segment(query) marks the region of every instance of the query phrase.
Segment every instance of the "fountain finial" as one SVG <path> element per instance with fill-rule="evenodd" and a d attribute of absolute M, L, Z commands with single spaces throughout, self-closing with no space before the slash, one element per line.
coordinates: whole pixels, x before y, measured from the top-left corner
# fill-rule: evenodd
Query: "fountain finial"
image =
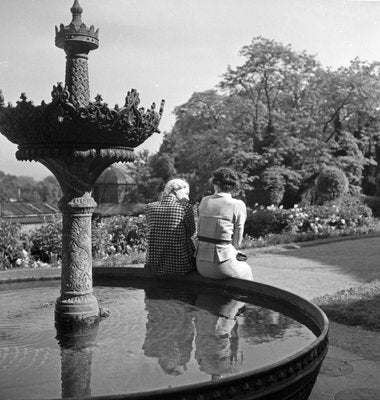
<path fill-rule="evenodd" d="M 75 0 L 73 5 L 70 10 L 72 14 L 73 18 L 71 23 L 77 26 L 80 26 L 82 23 L 81 15 L 83 11 L 82 7 L 80 5 L 78 0 Z"/>
<path fill-rule="evenodd" d="M 99 44 L 98 37 L 98 28 L 95 32 L 94 26 L 87 27 L 83 22 L 81 17 L 83 10 L 78 0 L 75 0 L 70 10 L 72 14 L 72 20 L 70 24 L 65 27 L 62 23 L 58 29 L 56 26 L 56 35 L 55 42 L 57 47 L 65 49 L 69 49 L 74 43 L 81 44 L 84 51 L 88 53 L 91 50 L 97 49 Z"/>

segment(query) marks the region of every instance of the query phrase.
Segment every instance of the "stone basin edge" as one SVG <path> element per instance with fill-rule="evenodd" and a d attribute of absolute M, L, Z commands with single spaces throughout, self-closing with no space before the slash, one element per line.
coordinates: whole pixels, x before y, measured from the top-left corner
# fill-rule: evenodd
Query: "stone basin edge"
<path fill-rule="evenodd" d="M 98 400 L 144 399 L 192 400 L 209 399 L 228 399 L 251 400 L 262 399 L 285 400 L 306 400 L 311 392 L 328 349 L 328 337 L 329 323 L 325 314 L 318 306 L 307 300 L 290 292 L 265 284 L 237 279 L 215 280 L 205 278 L 194 272 L 184 276 L 162 276 L 155 275 L 142 267 L 105 267 L 99 266 L 93 268 L 93 274 L 94 284 L 101 283 L 114 282 L 125 286 L 133 282 L 133 287 L 138 286 L 145 287 L 149 281 L 155 286 L 159 284 L 184 283 L 190 287 L 204 287 L 228 291 L 232 297 L 242 300 L 254 297 L 255 302 L 272 305 L 277 311 L 286 310 L 288 315 L 293 316 L 314 332 L 316 339 L 311 344 L 281 361 L 261 368 L 227 377 L 219 381 L 192 384 L 176 388 L 162 389 L 144 392 L 119 395 L 101 396 L 91 397 Z M 30 270 L 25 269 L 0 271 L 0 283 L 46 280 L 59 280 L 61 276 L 61 270 L 57 268 L 42 268 Z M 292 308 L 289 314 L 289 304 Z"/>

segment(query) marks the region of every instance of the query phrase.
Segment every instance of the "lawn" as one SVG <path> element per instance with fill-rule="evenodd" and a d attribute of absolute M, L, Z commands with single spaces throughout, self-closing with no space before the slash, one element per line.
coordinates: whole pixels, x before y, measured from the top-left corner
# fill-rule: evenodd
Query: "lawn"
<path fill-rule="evenodd" d="M 360 326 L 366 329 L 380 332 L 380 280 L 375 280 L 369 283 L 341 290 L 331 295 L 325 295 L 312 300 L 319 305 L 329 318 L 333 321 L 347 325 Z"/>

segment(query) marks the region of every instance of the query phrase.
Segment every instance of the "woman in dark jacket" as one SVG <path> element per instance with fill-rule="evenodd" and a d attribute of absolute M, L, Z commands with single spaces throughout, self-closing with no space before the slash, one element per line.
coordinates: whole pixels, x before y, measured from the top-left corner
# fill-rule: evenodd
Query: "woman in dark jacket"
<path fill-rule="evenodd" d="M 195 250 L 192 238 L 195 232 L 195 222 L 192 208 L 188 202 L 189 190 L 189 186 L 187 182 L 180 179 L 172 179 L 166 185 L 162 196 L 159 202 L 149 203 L 146 208 L 146 215 L 148 227 L 148 246 L 145 267 L 154 273 L 170 275 L 175 274 L 185 274 L 195 269 L 194 250 Z"/>

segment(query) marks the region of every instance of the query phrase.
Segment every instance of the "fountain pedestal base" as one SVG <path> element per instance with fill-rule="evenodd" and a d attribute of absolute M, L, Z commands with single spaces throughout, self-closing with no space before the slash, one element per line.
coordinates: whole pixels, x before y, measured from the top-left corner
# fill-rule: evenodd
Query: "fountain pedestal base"
<path fill-rule="evenodd" d="M 99 307 L 98 302 L 95 296 L 91 294 L 87 295 L 70 297 L 65 299 L 66 296 L 62 296 L 57 299 L 55 307 L 55 319 L 57 325 L 61 325 L 78 326 L 76 325 L 90 326 L 99 321 Z"/>

